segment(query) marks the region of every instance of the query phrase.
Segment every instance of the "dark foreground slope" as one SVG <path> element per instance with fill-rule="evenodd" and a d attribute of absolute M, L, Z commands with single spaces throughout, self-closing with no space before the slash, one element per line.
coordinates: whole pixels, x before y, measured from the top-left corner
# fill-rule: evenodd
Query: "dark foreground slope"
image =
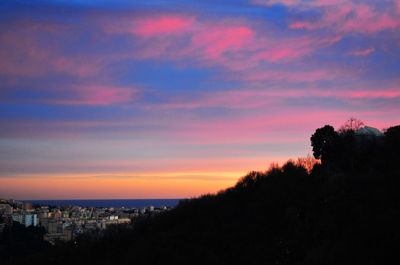
<path fill-rule="evenodd" d="M 363 162 L 352 163 L 351 168 L 333 165 L 342 165 L 336 156 L 336 163 L 316 165 L 310 174 L 300 165 L 290 162 L 280 168 L 273 168 L 264 173 L 252 172 L 238 182 L 236 186 L 214 195 L 207 195 L 200 198 L 183 201 L 173 210 L 148 219 L 139 221 L 133 229 L 128 227 L 113 227 L 108 229 L 104 237 L 99 240 L 81 238 L 78 242 L 52 248 L 47 252 L 40 253 L 19 263 L 15 260 L 10 263 L 21 264 L 36 262 L 44 264 L 308 264 L 385 264 L 391 259 L 390 264 L 394 264 L 393 258 L 398 261 L 400 238 L 400 176 L 397 164 L 399 156 L 397 151 L 383 143 L 383 138 L 382 143 L 370 150 L 373 155 L 354 155 L 354 160 Z"/>

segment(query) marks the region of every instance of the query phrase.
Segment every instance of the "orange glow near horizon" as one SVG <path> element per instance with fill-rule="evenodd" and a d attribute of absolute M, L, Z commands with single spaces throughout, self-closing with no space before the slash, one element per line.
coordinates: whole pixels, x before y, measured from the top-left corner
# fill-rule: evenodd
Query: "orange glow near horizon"
<path fill-rule="evenodd" d="M 186 176 L 170 178 L 168 176 L 162 177 L 150 177 L 131 178 L 123 176 L 108 177 L 70 176 L 38 177 L 34 177 L 4 178 L 0 179 L 0 193 L 7 195 L 11 198 L 24 199 L 126 199 L 133 198 L 137 199 L 154 198 L 186 198 L 193 197 L 208 193 L 213 193 L 226 188 L 235 184 L 241 173 L 232 172 L 231 175 L 236 177 L 227 177 L 225 174 L 216 176 L 216 179 L 207 179 L 208 175 L 203 175 L 204 179 L 194 177 Z"/>
<path fill-rule="evenodd" d="M 283 158 L 271 160 L 261 159 L 254 159 L 250 162 L 243 158 L 242 163 L 231 161 L 229 161 L 231 170 L 228 170 L 229 166 L 222 162 L 219 168 L 216 167 L 208 171 L 203 168 L 200 170 L 190 170 L 178 172 L 169 171 L 159 172 L 147 172 L 143 173 L 131 172 L 126 173 L 120 172 L 111 174 L 102 172 L 81 174 L 23 174 L 7 177 L 0 178 L 0 197 L 17 199 L 18 200 L 41 200 L 53 199 L 57 200 L 66 199 L 136 199 L 179 198 L 190 198 L 210 193 L 214 193 L 232 186 L 244 175 L 251 170 L 263 171 L 267 169 L 269 164 L 275 162 L 280 164 L 287 160 Z"/>

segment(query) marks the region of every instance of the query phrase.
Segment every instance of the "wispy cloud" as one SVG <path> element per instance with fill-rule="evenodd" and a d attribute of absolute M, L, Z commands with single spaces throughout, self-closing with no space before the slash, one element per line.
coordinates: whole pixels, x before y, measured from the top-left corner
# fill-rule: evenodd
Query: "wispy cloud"
<path fill-rule="evenodd" d="M 43 103 L 53 104 L 70 105 L 109 105 L 128 102 L 134 101 L 138 96 L 138 91 L 136 88 L 128 87 L 118 87 L 99 85 L 84 85 L 80 86 L 76 86 L 68 87 L 68 93 L 70 98 L 59 98 L 44 100 L 40 101 Z"/>
<path fill-rule="evenodd" d="M 391 30 L 398 29 L 400 25 L 400 20 L 398 16 L 398 12 L 394 11 L 389 8 L 384 9 L 376 7 L 367 2 L 358 2 L 350 0 L 338 0 L 316 1 L 294 1 L 286 0 L 278 1 L 258 1 L 254 4 L 268 5 L 266 6 L 279 3 L 291 7 L 299 7 L 300 9 L 318 11 L 322 14 L 317 18 L 311 18 L 311 20 L 296 21 L 291 23 L 289 27 L 293 29 L 303 29 L 312 30 L 325 29 L 334 31 L 340 34 L 356 33 L 365 34 L 374 34 L 384 30 Z"/>
<path fill-rule="evenodd" d="M 326 37 L 308 35 L 296 36 L 280 36 L 272 30 L 265 32 L 261 32 L 249 21 L 245 19 L 226 19 L 205 21 L 192 17 L 186 17 L 170 15 L 160 15 L 151 19 L 143 18 L 131 18 L 133 22 L 106 26 L 105 31 L 112 34 L 131 34 L 144 44 L 134 52 L 128 55 L 136 58 L 147 59 L 151 58 L 166 61 L 176 61 L 180 63 L 188 60 L 207 67 L 222 67 L 230 71 L 242 71 L 252 69 L 258 72 L 266 67 L 265 63 L 275 64 L 288 63 L 321 49 L 328 47 L 341 40 L 341 36 L 324 36 Z M 293 79 L 297 81 L 301 79 L 309 79 L 315 73 L 306 73 L 304 78 L 294 74 L 271 72 L 266 73 L 262 79 Z M 328 75 L 319 75 L 319 79 L 323 79 Z M 132 30 L 131 24 L 136 25 Z M 110 30 L 110 28 L 117 28 L 117 30 Z"/>
<path fill-rule="evenodd" d="M 369 48 L 361 50 L 358 50 L 348 53 L 355 56 L 366 56 L 374 52 L 376 48 L 372 47 L 370 48 Z"/>

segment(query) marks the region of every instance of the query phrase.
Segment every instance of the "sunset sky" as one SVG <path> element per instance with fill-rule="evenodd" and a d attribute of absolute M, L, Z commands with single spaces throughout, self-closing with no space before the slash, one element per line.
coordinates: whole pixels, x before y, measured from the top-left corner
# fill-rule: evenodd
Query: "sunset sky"
<path fill-rule="evenodd" d="M 0 197 L 22 199 L 184 198 L 217 191 L 230 186 L 250 170 L 266 170 L 271 162 L 282 162 L 290 158 L 304 157 L 311 153 L 309 138 L 316 128 L 329 124 L 337 128 L 351 116 L 361 119 L 367 125 L 381 129 L 400 124 L 400 1 L 300 0 L 145 1 L 127 0 L 62 0 L 34 1 L 2 0 L 0 7 Z"/>

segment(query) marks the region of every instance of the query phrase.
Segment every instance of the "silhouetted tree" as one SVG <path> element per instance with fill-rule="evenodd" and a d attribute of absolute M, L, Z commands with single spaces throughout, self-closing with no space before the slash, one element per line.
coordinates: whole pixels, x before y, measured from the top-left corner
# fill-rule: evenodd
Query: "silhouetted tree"
<path fill-rule="evenodd" d="M 297 165 L 304 167 L 307 171 L 309 173 L 311 172 L 315 164 L 321 163 L 320 162 L 320 160 L 313 157 L 309 155 L 306 156 L 308 157 L 299 157 L 296 162 Z"/>
<path fill-rule="evenodd" d="M 387 142 L 388 143 L 391 145 L 393 145 L 396 147 L 400 147 L 400 125 L 398 126 L 391 127 L 386 130 L 384 134 Z"/>
<path fill-rule="evenodd" d="M 400 125 L 398 126 L 391 127 L 385 131 L 384 136 L 385 134 L 384 140 L 385 144 L 384 145 L 384 149 L 385 156 L 387 161 L 386 162 L 391 164 L 392 168 L 394 166 L 398 167 L 398 163 L 400 159 Z"/>
<path fill-rule="evenodd" d="M 337 133 L 332 126 L 328 125 L 325 125 L 325 126 L 316 130 L 314 134 L 310 137 L 314 157 L 317 159 L 321 159 L 321 160 L 323 164 L 328 162 L 332 157 L 333 150 L 336 143 L 337 143 L 338 135 Z"/>
<path fill-rule="evenodd" d="M 236 185 L 236 187 L 241 188 L 245 188 L 254 185 L 255 183 L 261 175 L 259 172 L 255 171 L 251 171 L 246 175 L 244 177 L 240 178 Z"/>
<path fill-rule="evenodd" d="M 339 133 L 342 133 L 348 131 L 352 131 L 354 132 L 358 130 L 363 126 L 364 126 L 364 123 L 360 120 L 356 118 L 352 117 L 351 117 L 338 129 Z"/>
<path fill-rule="evenodd" d="M 355 160 L 357 144 L 355 137 L 355 131 L 351 127 L 347 127 L 350 129 L 342 130 L 339 134 L 339 138 L 337 142 L 335 147 L 335 151 L 337 155 L 335 163 L 335 166 L 343 170 L 350 170 L 354 169 L 355 165 Z"/>

